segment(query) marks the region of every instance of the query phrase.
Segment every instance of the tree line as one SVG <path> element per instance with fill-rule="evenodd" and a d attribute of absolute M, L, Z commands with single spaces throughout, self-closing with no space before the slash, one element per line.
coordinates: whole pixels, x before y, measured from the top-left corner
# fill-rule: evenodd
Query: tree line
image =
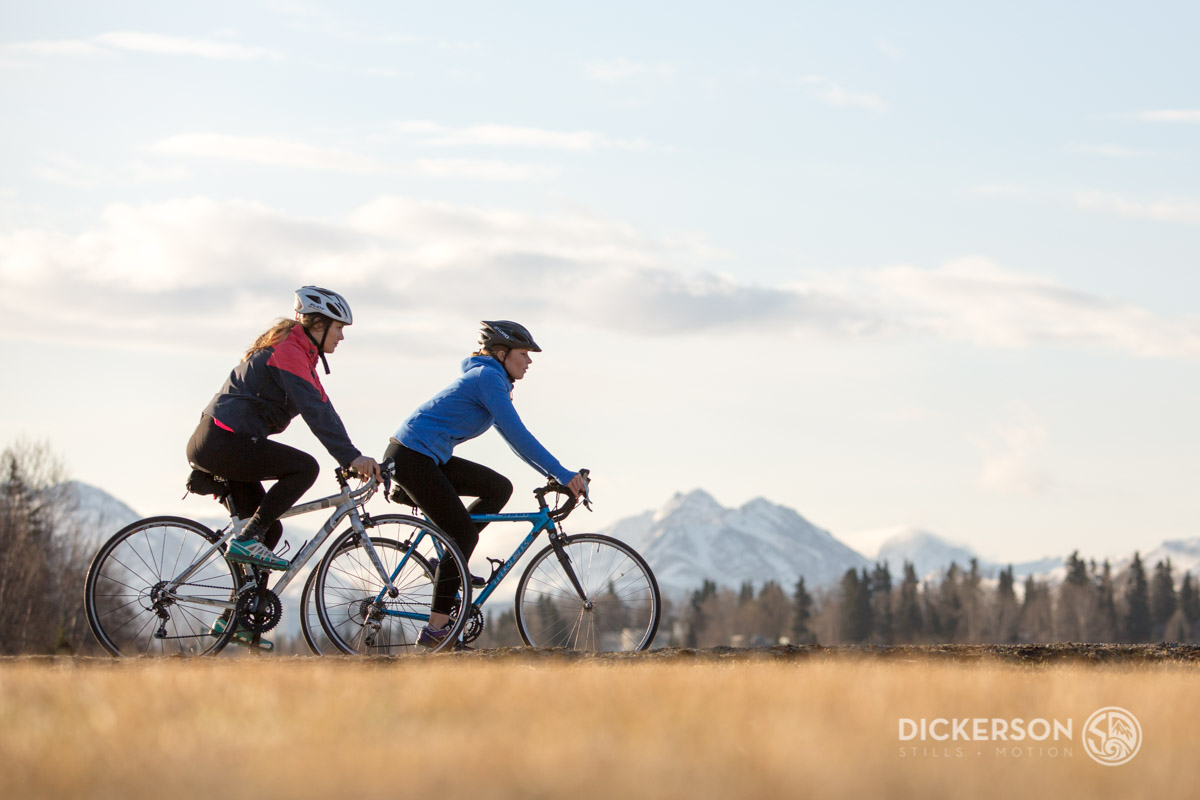
<path fill-rule="evenodd" d="M 0 654 L 89 652 L 96 650 L 83 609 L 83 586 L 90 555 L 87 537 L 78 528 L 73 514 L 76 499 L 63 480 L 64 471 L 45 445 L 18 443 L 0 453 Z"/>
<path fill-rule="evenodd" d="M 657 642 L 688 646 L 792 644 L 914 644 L 969 643 L 998 644 L 1081 641 L 1123 643 L 1200 641 L 1200 586 L 1190 572 L 1177 581 L 1170 559 L 1158 561 L 1149 572 L 1138 553 L 1127 568 L 1115 575 L 1109 562 L 1084 561 L 1076 550 L 1067 560 L 1065 580 L 1057 584 L 1030 576 L 1018 583 L 1010 564 L 994 578 L 985 577 L 974 559 L 965 568 L 953 563 L 937 577 L 921 580 L 912 563 L 905 561 L 898 581 L 894 580 L 888 563 L 876 563 L 872 569 L 848 569 L 837 586 L 812 592 L 801 578 L 789 593 L 773 581 L 756 589 L 748 583 L 735 590 L 706 581 L 673 616 Z"/>
<path fill-rule="evenodd" d="M 1190 572 L 1177 579 L 1169 559 L 1147 568 L 1139 554 L 1117 575 L 1108 562 L 1084 561 L 1076 551 L 1067 561 L 1065 580 L 1056 584 L 1030 576 L 1018 583 L 1010 564 L 994 578 L 982 575 L 976 560 L 963 567 L 953 563 L 936 578 L 919 579 L 912 563 L 904 562 L 897 582 L 886 563 L 846 571 L 837 586 L 810 590 L 803 578 L 789 588 L 770 580 L 757 588 L 748 582 L 733 590 L 707 580 L 679 604 L 666 599 L 656 645 L 707 647 L 723 645 L 756 646 L 779 643 L 836 645 L 849 644 L 1021 643 L 1067 641 L 1123 642 L 1200 641 L 1200 586 Z M 0 452 L 0 654 L 97 652 L 84 612 L 82 590 L 96 532 L 81 531 L 74 497 L 64 482 L 64 471 L 45 445 L 18 443 Z M 480 647 L 520 644 L 511 610 L 489 616 Z"/>

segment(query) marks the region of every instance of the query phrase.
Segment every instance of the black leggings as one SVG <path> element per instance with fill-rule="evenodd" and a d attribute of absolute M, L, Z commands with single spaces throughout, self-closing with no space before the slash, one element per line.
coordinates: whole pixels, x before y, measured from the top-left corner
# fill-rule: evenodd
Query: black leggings
<path fill-rule="evenodd" d="M 391 459 L 395 465 L 395 479 L 429 518 L 436 525 L 459 545 L 465 557 L 469 560 L 478 542 L 480 532 L 488 523 L 473 523 L 469 514 L 494 514 L 500 512 L 512 495 L 513 485 L 508 479 L 492 469 L 459 457 L 451 457 L 447 463 L 440 465 L 431 458 L 392 441 L 384 454 L 384 460 Z M 448 613 L 459 576 L 457 567 L 451 564 L 444 575 L 440 566 L 435 577 L 437 587 L 433 609 L 440 613 Z M 459 496 L 476 497 L 469 506 L 464 505 Z"/>
<path fill-rule="evenodd" d="M 230 483 L 232 505 L 237 516 L 244 519 L 249 517 L 268 532 L 263 542 L 273 550 L 282 535 L 282 526 L 277 520 L 314 484 L 319 473 L 319 466 L 315 458 L 297 449 L 268 439 L 229 432 L 218 427 L 211 416 L 203 415 L 187 446 L 187 457 L 193 465 L 226 479 Z M 276 479 L 276 483 L 265 492 L 260 480 Z"/>

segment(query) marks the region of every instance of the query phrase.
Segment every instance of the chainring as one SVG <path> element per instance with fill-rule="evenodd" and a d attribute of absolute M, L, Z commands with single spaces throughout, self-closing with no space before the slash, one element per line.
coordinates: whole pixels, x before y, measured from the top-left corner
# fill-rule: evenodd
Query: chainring
<path fill-rule="evenodd" d="M 248 630 L 255 633 L 264 633 L 273 629 L 280 621 L 282 614 L 282 604 L 279 597 L 271 590 L 255 591 L 244 593 L 238 600 L 236 614 L 239 625 Z"/>
<path fill-rule="evenodd" d="M 462 632 L 461 639 L 463 643 L 470 643 L 475 641 L 482 634 L 485 621 L 481 610 L 478 606 L 472 605 L 465 625 Z"/>

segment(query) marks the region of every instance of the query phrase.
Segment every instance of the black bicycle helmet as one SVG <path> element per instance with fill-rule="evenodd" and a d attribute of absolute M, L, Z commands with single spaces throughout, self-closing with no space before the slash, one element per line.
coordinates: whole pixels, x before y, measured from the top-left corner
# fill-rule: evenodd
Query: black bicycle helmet
<path fill-rule="evenodd" d="M 499 321 L 482 321 L 480 344 L 485 347 L 496 346 L 503 346 L 514 349 L 523 349 L 541 353 L 541 349 L 536 343 L 527 329 L 523 326 L 511 321 L 501 320 Z"/>

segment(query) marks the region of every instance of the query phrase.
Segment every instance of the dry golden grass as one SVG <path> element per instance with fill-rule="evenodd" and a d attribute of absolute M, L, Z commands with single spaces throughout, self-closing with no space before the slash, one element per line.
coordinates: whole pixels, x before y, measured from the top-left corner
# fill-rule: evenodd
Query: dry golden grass
<path fill-rule="evenodd" d="M 325 658 L 277 658 L 191 661 L 15 660 L 0 662 L 0 797 L 190 798 L 195 797 L 272 798 L 479 796 L 494 798 L 999 797 L 1195 797 L 1200 773 L 1195 752 L 1200 669 L 1189 665 L 1020 667 L 1000 664 L 900 663 L 848 658 L 811 659 L 795 663 L 711 660 L 575 661 L 436 658 L 365 662 Z M 1027 753 L 997 757 L 994 744 L 967 744 L 962 758 L 941 754 L 964 743 L 899 742 L 900 717 L 1073 718 L 1076 741 Z M 1082 723 L 1096 709 L 1112 704 L 1131 710 L 1141 722 L 1145 742 L 1133 761 L 1117 768 L 1098 765 L 1083 752 Z M 916 745 L 929 751 L 901 757 L 900 749 Z"/>

